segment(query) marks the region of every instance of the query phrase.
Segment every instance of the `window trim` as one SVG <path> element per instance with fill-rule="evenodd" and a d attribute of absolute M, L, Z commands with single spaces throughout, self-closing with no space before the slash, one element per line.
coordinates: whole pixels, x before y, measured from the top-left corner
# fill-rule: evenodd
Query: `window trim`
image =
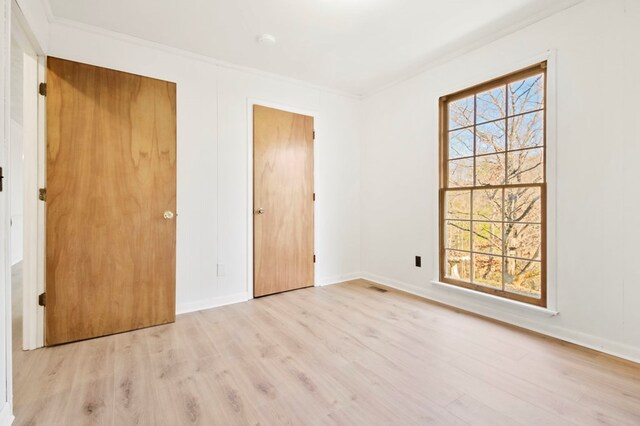
<path fill-rule="evenodd" d="M 544 308 L 548 308 L 548 268 L 547 253 L 548 225 L 547 202 L 547 189 L 548 147 L 547 142 L 548 126 L 548 63 L 546 59 L 532 65 L 442 97 L 439 100 L 439 212 L 438 226 L 439 240 L 439 282 L 472 290 Z M 541 195 L 541 282 L 540 299 L 536 298 L 459 280 L 446 277 L 445 234 L 445 197 L 447 190 L 458 190 L 510 188 L 519 186 L 534 187 L 540 187 Z M 543 96 L 543 142 L 542 146 L 543 156 L 543 183 L 518 185 L 512 184 L 477 186 L 464 187 L 447 188 L 449 157 L 448 135 L 449 131 L 448 103 L 497 87 L 541 73 L 544 73 Z M 474 153 L 473 157 L 475 163 L 477 157 L 474 145 Z M 473 253 L 473 247 L 469 247 L 469 253 Z"/>

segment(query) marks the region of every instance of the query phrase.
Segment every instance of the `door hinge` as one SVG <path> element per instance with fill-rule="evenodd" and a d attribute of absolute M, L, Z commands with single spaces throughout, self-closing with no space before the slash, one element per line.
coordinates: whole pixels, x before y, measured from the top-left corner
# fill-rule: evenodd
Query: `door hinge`
<path fill-rule="evenodd" d="M 313 201 L 317 200 L 316 199 L 316 195 L 317 194 L 313 193 Z"/>
<path fill-rule="evenodd" d="M 316 133 L 314 129 L 313 134 L 313 139 L 314 141 L 316 137 Z"/>
<path fill-rule="evenodd" d="M 3 181 L 4 177 L 3 173 L 3 169 L 4 168 L 0 167 L 0 192 L 4 191 L 3 190 Z"/>
<path fill-rule="evenodd" d="M 40 83 L 39 86 L 39 91 L 38 89 L 39 94 L 43 96 L 47 96 L 47 83 Z"/>
<path fill-rule="evenodd" d="M 38 302 L 39 306 L 46 306 L 46 292 L 42 293 L 38 296 Z"/>
<path fill-rule="evenodd" d="M 38 192 L 38 196 L 39 200 L 46 202 L 47 198 L 47 192 L 46 188 L 40 188 Z"/>
<path fill-rule="evenodd" d="M 316 263 L 316 256 L 314 253 L 313 258 L 313 263 Z"/>

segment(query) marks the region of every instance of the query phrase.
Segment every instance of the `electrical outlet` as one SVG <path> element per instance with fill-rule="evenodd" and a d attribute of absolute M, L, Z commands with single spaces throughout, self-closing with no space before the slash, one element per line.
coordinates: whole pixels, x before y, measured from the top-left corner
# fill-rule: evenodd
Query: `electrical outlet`
<path fill-rule="evenodd" d="M 225 268 L 223 264 L 217 264 L 217 276 L 220 277 L 224 277 L 225 275 Z"/>
<path fill-rule="evenodd" d="M 421 256 L 415 256 L 415 266 L 417 267 L 421 267 Z"/>

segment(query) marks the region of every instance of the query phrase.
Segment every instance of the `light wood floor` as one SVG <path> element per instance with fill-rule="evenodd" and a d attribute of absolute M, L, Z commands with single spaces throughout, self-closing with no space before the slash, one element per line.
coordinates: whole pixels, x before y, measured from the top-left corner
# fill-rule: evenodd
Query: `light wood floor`
<path fill-rule="evenodd" d="M 443 424 L 536 425 L 640 424 L 640 366 L 440 306 L 399 292 L 378 292 L 363 280 L 328 287 L 304 289 L 201 312 L 179 316 L 175 324 L 29 352 L 19 351 L 19 323 L 14 324 L 15 410 L 18 424 L 82 425 L 87 424 L 122 425 L 340 424 L 383 425 Z"/>

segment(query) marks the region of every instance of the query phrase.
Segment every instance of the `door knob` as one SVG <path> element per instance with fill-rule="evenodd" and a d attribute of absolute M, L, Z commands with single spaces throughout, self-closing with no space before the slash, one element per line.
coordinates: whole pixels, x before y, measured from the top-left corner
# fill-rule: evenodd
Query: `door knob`
<path fill-rule="evenodd" d="M 169 220 L 173 219 L 174 215 L 174 213 L 170 211 L 165 211 L 163 215 L 164 219 Z"/>
<path fill-rule="evenodd" d="M 262 208 L 260 208 L 256 210 L 256 213 L 259 214 L 264 214 L 264 209 Z"/>

